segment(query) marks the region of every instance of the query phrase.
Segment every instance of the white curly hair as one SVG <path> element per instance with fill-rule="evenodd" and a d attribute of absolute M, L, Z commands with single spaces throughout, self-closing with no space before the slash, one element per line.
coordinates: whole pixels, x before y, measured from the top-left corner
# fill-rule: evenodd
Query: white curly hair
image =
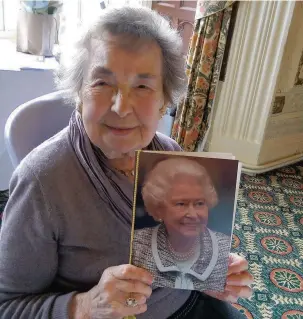
<path fill-rule="evenodd" d="M 218 195 L 213 183 L 206 169 L 195 160 L 182 157 L 176 157 L 163 160 L 159 162 L 145 175 L 142 186 L 142 195 L 145 207 L 149 215 L 153 217 L 157 221 L 160 217 L 158 215 L 159 205 L 165 203 L 166 197 L 177 177 L 184 176 L 188 176 L 196 178 L 197 182 L 201 185 L 207 206 L 212 209 L 218 202 Z"/>
<path fill-rule="evenodd" d="M 182 40 L 178 31 L 172 28 L 166 19 L 156 12 L 148 8 L 124 6 L 125 7 L 111 8 L 102 10 L 100 16 L 89 25 L 84 27 L 81 33 L 73 39 L 62 45 L 62 53 L 60 59 L 60 67 L 56 74 L 56 83 L 58 88 L 65 90 L 70 95 L 70 100 L 76 104 L 81 103 L 80 94 L 91 53 L 92 44 L 91 39 L 104 39 L 104 35 L 108 33 L 119 38 L 119 43 L 122 48 L 134 49 L 142 40 L 153 41 L 157 43 L 161 49 L 162 53 L 163 75 L 163 89 L 164 95 L 168 103 L 175 104 L 185 92 L 186 88 L 185 63 L 182 53 Z"/>

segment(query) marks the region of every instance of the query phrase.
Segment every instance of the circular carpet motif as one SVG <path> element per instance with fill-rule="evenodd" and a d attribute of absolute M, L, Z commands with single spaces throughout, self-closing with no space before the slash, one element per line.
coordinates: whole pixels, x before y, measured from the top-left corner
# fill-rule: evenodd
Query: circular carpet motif
<path fill-rule="evenodd" d="M 267 212 L 255 212 L 254 215 L 255 220 L 262 224 L 269 226 L 278 226 L 282 224 L 282 221 L 280 217 L 273 213 Z"/>
<path fill-rule="evenodd" d="M 292 196 L 291 195 L 290 200 L 294 205 L 299 207 L 303 207 L 303 196 Z"/>
<path fill-rule="evenodd" d="M 303 312 L 298 310 L 290 310 L 286 312 L 282 315 L 281 319 L 303 319 Z"/>
<path fill-rule="evenodd" d="M 256 184 L 259 185 L 265 185 L 267 184 L 266 179 L 266 178 L 259 176 L 254 176 L 244 175 L 244 180 L 250 183 Z"/>
<path fill-rule="evenodd" d="M 291 167 L 283 167 L 278 170 L 281 172 L 287 174 L 296 174 L 296 172 L 295 168 Z"/>
<path fill-rule="evenodd" d="M 282 268 L 278 268 L 273 270 L 272 270 L 270 274 L 270 278 L 274 285 L 279 288 L 285 291 L 290 292 L 302 292 L 303 290 L 303 279 L 300 275 L 293 271 L 288 269 Z"/>
<path fill-rule="evenodd" d="M 237 304 L 232 304 L 233 306 L 234 307 L 239 310 L 239 312 L 246 316 L 247 319 L 254 319 L 252 315 L 246 308 L 241 305 Z"/>
<path fill-rule="evenodd" d="M 272 253 L 280 255 L 286 255 L 292 252 L 292 246 L 285 240 L 281 238 L 274 236 L 268 236 L 261 239 L 261 244 L 263 247 L 263 248 Z"/>
<path fill-rule="evenodd" d="M 293 179 L 289 178 L 286 178 L 282 179 L 282 184 L 287 187 L 295 189 L 303 189 L 303 185 L 300 181 Z"/>
<path fill-rule="evenodd" d="M 256 202 L 262 204 L 267 204 L 273 202 L 273 197 L 266 192 L 262 191 L 250 191 L 248 195 L 250 199 L 251 199 Z"/>

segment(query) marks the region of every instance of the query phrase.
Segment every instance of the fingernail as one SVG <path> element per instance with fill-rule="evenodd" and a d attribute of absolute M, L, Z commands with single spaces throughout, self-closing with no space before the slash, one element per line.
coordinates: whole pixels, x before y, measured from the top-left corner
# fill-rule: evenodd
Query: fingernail
<path fill-rule="evenodd" d="M 146 297 L 142 296 L 141 296 L 139 300 L 140 303 L 145 303 L 146 301 Z"/>

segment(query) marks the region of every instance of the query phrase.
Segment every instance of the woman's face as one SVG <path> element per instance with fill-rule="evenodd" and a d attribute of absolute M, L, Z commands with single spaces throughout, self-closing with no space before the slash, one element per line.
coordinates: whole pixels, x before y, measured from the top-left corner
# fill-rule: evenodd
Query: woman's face
<path fill-rule="evenodd" d="M 82 103 L 82 116 L 85 129 L 91 141 L 102 150 L 110 158 L 118 158 L 125 154 L 129 154 L 148 145 L 152 139 L 156 131 L 160 117 L 160 110 L 165 105 L 164 100 L 162 74 L 162 53 L 160 48 L 155 42 L 146 42 L 133 49 L 126 49 L 119 46 L 119 38 L 107 34 L 106 40 L 92 40 L 91 56 L 81 95 Z"/>
<path fill-rule="evenodd" d="M 195 177 L 184 177 L 175 180 L 168 194 L 166 203 L 164 205 L 160 210 L 160 215 L 165 225 L 169 235 L 173 234 L 188 237 L 197 237 L 206 227 L 208 220 L 208 208 L 206 204 L 201 185 L 197 181 Z"/>

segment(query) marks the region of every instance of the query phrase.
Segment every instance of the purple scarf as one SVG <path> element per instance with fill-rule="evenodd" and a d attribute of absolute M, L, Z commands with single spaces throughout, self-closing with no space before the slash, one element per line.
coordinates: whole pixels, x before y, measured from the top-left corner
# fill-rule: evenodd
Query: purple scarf
<path fill-rule="evenodd" d="M 114 169 L 110 167 L 108 160 L 100 149 L 92 144 L 85 130 L 80 113 L 78 111 L 74 111 L 69 122 L 69 131 L 71 143 L 78 159 L 95 188 L 101 199 L 110 206 L 112 211 L 118 219 L 122 220 L 124 224 L 129 225 L 131 224 L 131 215 L 133 200 L 133 187 L 128 179 L 119 173 Z M 147 148 L 149 150 L 154 150 L 163 151 L 164 148 L 156 134 Z"/>

